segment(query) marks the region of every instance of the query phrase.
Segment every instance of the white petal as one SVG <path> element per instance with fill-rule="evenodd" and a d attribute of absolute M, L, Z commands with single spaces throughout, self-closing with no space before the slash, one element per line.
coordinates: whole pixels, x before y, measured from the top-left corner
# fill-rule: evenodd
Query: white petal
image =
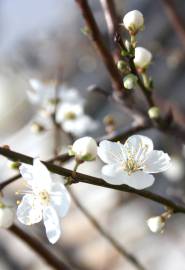
<path fill-rule="evenodd" d="M 42 189 L 50 190 L 52 182 L 51 176 L 49 171 L 45 165 L 37 158 L 33 160 L 33 167 L 34 183 L 34 187 L 32 188 L 40 189 L 44 190 Z"/>
<path fill-rule="evenodd" d="M 28 182 L 29 185 L 32 185 L 33 177 L 33 167 L 32 165 L 22 164 L 19 168 L 20 173 L 24 179 Z"/>
<path fill-rule="evenodd" d="M 168 154 L 167 154 L 162 151 L 159 151 L 155 150 L 151 152 L 148 157 L 144 164 L 144 171 L 150 173 L 157 173 L 162 172 L 168 169 L 170 165 L 170 160 L 171 160 Z"/>
<path fill-rule="evenodd" d="M 66 102 L 76 104 L 81 104 L 81 106 L 84 102 L 84 99 L 80 96 L 78 91 L 77 90 L 72 88 L 68 89 L 66 85 L 64 85 L 61 87 L 60 96 L 62 102 Z"/>
<path fill-rule="evenodd" d="M 81 116 L 73 120 L 67 120 L 63 122 L 63 128 L 66 132 L 70 132 L 76 136 L 81 136 L 88 132 L 88 131 L 92 131 L 96 129 L 98 127 L 97 122 L 93 120 L 93 119 L 86 115 L 81 115 Z"/>
<path fill-rule="evenodd" d="M 77 118 L 81 115 L 83 114 L 83 107 L 79 104 L 74 105 L 73 103 L 64 103 L 60 106 L 59 106 L 58 110 L 57 115 L 56 117 L 58 122 L 62 122 L 66 120 L 66 114 L 68 113 L 72 113 L 70 112 L 74 113 Z"/>
<path fill-rule="evenodd" d="M 123 170 L 118 164 L 109 164 L 111 165 L 107 165 L 103 166 L 102 171 L 102 178 L 108 183 L 114 185 L 121 185 L 125 183 L 125 177 L 128 177 L 128 174 L 125 172 Z"/>
<path fill-rule="evenodd" d="M 120 185 L 125 184 L 136 189 L 143 189 L 152 185 L 153 184 L 155 179 L 154 178 L 152 175 L 144 173 L 145 172 L 140 171 L 133 173 L 130 175 L 122 169 L 122 168 L 115 164 L 111 164 L 113 165 L 105 165 L 102 169 L 102 178 L 108 183 L 114 185 Z"/>
<path fill-rule="evenodd" d="M 141 163 L 145 160 L 149 154 L 153 149 L 153 144 L 152 140 L 145 136 L 139 135 L 134 135 L 130 137 L 129 137 L 125 143 L 124 146 L 124 150 L 129 159 L 130 155 L 136 162 Z"/>
<path fill-rule="evenodd" d="M 150 186 L 154 183 L 155 179 L 153 176 L 153 175 L 148 174 L 142 171 L 137 171 L 137 172 L 130 174 L 132 175 L 126 175 L 128 176 L 124 178 L 124 184 L 125 184 L 133 188 L 140 190 L 146 188 Z"/>
<path fill-rule="evenodd" d="M 51 193 L 52 191 L 51 199 L 51 203 L 56 210 L 58 214 L 61 218 L 65 216 L 67 213 L 69 209 L 71 200 L 68 192 L 64 185 L 63 185 L 60 183 L 56 183 L 52 185 Z"/>
<path fill-rule="evenodd" d="M 59 217 L 58 217 L 57 213 L 53 207 L 49 206 L 49 207 L 44 208 L 43 215 L 43 219 L 45 227 L 48 240 L 53 244 L 60 238 L 61 232 Z"/>
<path fill-rule="evenodd" d="M 26 225 L 32 225 L 32 224 L 40 222 L 42 218 L 42 207 L 40 204 L 39 200 L 38 200 L 32 195 L 25 195 L 22 200 L 20 204 L 17 209 L 17 217 L 20 222 Z"/>
<path fill-rule="evenodd" d="M 98 150 L 98 154 L 101 160 L 106 163 L 111 164 L 111 163 L 118 164 L 122 163 L 125 159 L 126 158 L 124 153 L 123 151 L 124 149 L 122 144 L 120 143 L 113 142 L 105 140 L 99 144 Z"/>

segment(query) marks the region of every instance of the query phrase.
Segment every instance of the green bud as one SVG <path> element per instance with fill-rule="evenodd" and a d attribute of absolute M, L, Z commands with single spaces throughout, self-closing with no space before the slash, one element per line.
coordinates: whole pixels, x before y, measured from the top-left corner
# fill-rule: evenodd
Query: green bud
<path fill-rule="evenodd" d="M 123 81 L 124 85 L 125 88 L 130 90 L 131 89 L 135 88 L 137 84 L 137 76 L 136 76 L 133 74 L 128 74 L 128 75 L 124 77 Z"/>
<path fill-rule="evenodd" d="M 117 68 L 121 71 L 124 71 L 127 66 L 127 63 L 125 61 L 121 60 L 119 60 L 117 64 Z"/>
<path fill-rule="evenodd" d="M 8 162 L 8 166 L 10 169 L 17 170 L 18 170 L 21 164 L 20 162 L 14 161 L 10 161 Z"/>
<path fill-rule="evenodd" d="M 151 119 L 156 119 L 160 117 L 160 109 L 157 107 L 152 107 L 148 110 L 148 114 Z"/>
<path fill-rule="evenodd" d="M 126 50 L 122 49 L 124 50 L 121 50 L 121 56 L 125 57 L 126 56 L 129 54 Z"/>

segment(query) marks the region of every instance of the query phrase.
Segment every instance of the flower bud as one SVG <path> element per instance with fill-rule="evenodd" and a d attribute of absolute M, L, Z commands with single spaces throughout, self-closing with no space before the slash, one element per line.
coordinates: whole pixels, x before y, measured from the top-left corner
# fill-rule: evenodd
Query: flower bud
<path fill-rule="evenodd" d="M 8 160 L 8 167 L 13 170 L 18 170 L 21 164 L 20 162 L 16 161 Z"/>
<path fill-rule="evenodd" d="M 3 228 L 8 228 L 12 226 L 14 221 L 14 213 L 13 209 L 9 207 L 4 206 L 0 208 L 0 227 Z"/>
<path fill-rule="evenodd" d="M 129 12 L 124 16 L 123 20 L 123 24 L 126 29 L 132 34 L 136 34 L 137 32 L 143 28 L 144 23 L 144 19 L 143 15 L 140 11 L 136 10 L 134 10 Z"/>
<path fill-rule="evenodd" d="M 129 53 L 131 49 L 131 45 L 129 41 L 127 40 L 126 39 L 125 43 L 124 43 L 126 48 Z"/>
<path fill-rule="evenodd" d="M 73 155 L 74 155 L 77 160 L 86 161 L 91 161 L 95 159 L 97 154 L 97 144 L 95 140 L 91 137 L 82 137 L 84 138 L 77 139 L 72 146 L 71 151 Z"/>
<path fill-rule="evenodd" d="M 155 217 L 150 218 L 147 220 L 147 224 L 150 230 L 155 233 L 161 233 L 163 230 L 165 226 L 165 222 L 164 218 L 160 217 L 162 216 L 157 216 Z"/>
<path fill-rule="evenodd" d="M 146 49 L 142 47 L 136 47 L 135 49 L 135 53 L 134 62 L 137 68 L 138 67 L 144 69 L 148 67 L 148 66 L 151 62 L 152 58 L 152 56 L 151 52 Z"/>
<path fill-rule="evenodd" d="M 127 63 L 125 61 L 121 60 L 119 60 L 117 64 L 117 68 L 121 71 L 124 71 L 127 66 Z"/>
<path fill-rule="evenodd" d="M 128 75 L 124 77 L 123 81 L 124 85 L 125 88 L 130 90 L 131 89 L 132 89 L 136 86 L 137 82 L 137 77 L 133 74 L 128 74 Z"/>
<path fill-rule="evenodd" d="M 148 111 L 148 114 L 151 119 L 156 119 L 160 117 L 160 109 L 159 108 L 154 106 L 155 107 L 151 107 Z"/>
<path fill-rule="evenodd" d="M 31 126 L 31 132 L 35 133 L 36 134 L 43 132 L 45 130 L 44 126 L 36 122 L 33 122 Z"/>

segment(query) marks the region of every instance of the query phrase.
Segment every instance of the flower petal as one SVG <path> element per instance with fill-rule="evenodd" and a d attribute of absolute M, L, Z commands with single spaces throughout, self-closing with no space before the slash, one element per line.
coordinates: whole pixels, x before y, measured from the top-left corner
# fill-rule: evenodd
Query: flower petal
<path fill-rule="evenodd" d="M 155 179 L 153 175 L 148 174 L 142 171 L 137 171 L 137 172 L 130 174 L 132 175 L 126 175 L 128 176 L 124 178 L 124 184 L 125 184 L 133 188 L 140 190 L 146 188 L 150 186 L 154 183 Z"/>
<path fill-rule="evenodd" d="M 123 171 L 123 169 L 119 166 L 116 164 L 110 164 L 112 165 L 107 165 L 103 166 L 102 171 L 102 178 L 108 183 L 114 185 L 120 185 L 125 184 L 133 188 L 138 189 L 143 189 L 150 186 L 154 183 L 154 179 L 155 180 L 153 176 L 149 174 L 147 174 L 141 171 L 138 171 L 129 175 L 128 174 L 127 172 Z"/>
<path fill-rule="evenodd" d="M 59 218 L 56 211 L 55 210 L 52 206 L 47 206 L 49 207 L 44 208 L 43 215 L 43 219 L 46 231 L 46 234 L 49 241 L 53 244 L 60 238 L 61 232 L 60 223 Z"/>
<path fill-rule="evenodd" d="M 93 120 L 93 119 L 86 115 L 81 115 L 81 116 L 73 120 L 65 120 L 63 123 L 63 128 L 66 132 L 70 132 L 76 136 L 80 136 L 79 137 L 83 135 L 88 131 L 92 131 L 96 129 L 98 126 L 97 122 Z"/>
<path fill-rule="evenodd" d="M 106 163 L 111 164 L 118 164 L 122 163 L 125 159 L 126 157 L 123 151 L 124 151 L 124 148 L 122 144 L 120 143 L 113 142 L 106 140 L 102 140 L 104 141 L 100 142 L 98 149 L 98 154 L 101 160 Z"/>
<path fill-rule="evenodd" d="M 20 222 L 26 225 L 32 225 L 32 224 L 40 222 L 42 219 L 42 207 L 39 201 L 33 195 L 29 194 L 24 196 L 20 204 L 17 209 L 17 217 Z"/>
<path fill-rule="evenodd" d="M 49 171 L 45 165 L 37 158 L 33 160 L 33 174 L 34 178 L 33 189 L 35 188 L 44 190 L 42 189 L 50 190 L 50 189 L 52 182 L 51 176 Z"/>
<path fill-rule="evenodd" d="M 134 135 L 130 137 L 129 137 L 125 143 L 124 146 L 126 153 L 127 151 L 127 156 L 132 155 L 136 161 L 141 161 L 145 159 L 146 159 L 147 155 L 153 150 L 153 143 L 151 139 L 145 136 L 139 135 Z"/>
<path fill-rule="evenodd" d="M 121 185 L 125 183 L 124 179 L 129 175 L 125 172 L 123 170 L 118 164 L 110 164 L 108 165 L 103 166 L 102 171 L 102 178 L 108 183 L 114 185 Z"/>
<path fill-rule="evenodd" d="M 51 193 L 52 191 L 51 199 L 51 203 L 56 210 L 58 214 L 61 218 L 65 216 L 67 213 L 69 209 L 70 205 L 70 197 L 68 192 L 64 185 L 63 185 L 60 183 L 54 183 L 52 186 Z"/>
<path fill-rule="evenodd" d="M 74 114 L 76 118 L 80 117 L 83 113 L 84 110 L 81 104 L 67 103 L 63 103 L 63 104 L 59 106 L 56 118 L 59 123 L 61 122 L 65 122 L 66 120 L 66 114 L 71 113 L 71 112 L 74 113 Z"/>
<path fill-rule="evenodd" d="M 151 173 L 157 173 L 162 172 L 168 169 L 170 165 L 170 160 L 171 160 L 168 154 L 167 154 L 162 151 L 153 150 L 149 155 L 149 156 L 146 161 L 145 161 L 143 170 L 146 172 Z"/>
<path fill-rule="evenodd" d="M 28 182 L 29 185 L 32 185 L 33 177 L 33 167 L 32 165 L 22 164 L 19 168 L 20 173 L 24 179 Z"/>

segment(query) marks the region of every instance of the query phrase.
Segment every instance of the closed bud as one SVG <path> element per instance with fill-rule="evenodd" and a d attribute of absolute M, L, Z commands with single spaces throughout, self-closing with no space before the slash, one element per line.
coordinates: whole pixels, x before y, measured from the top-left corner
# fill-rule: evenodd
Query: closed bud
<path fill-rule="evenodd" d="M 8 166 L 9 168 L 14 170 L 18 170 L 21 164 L 20 162 L 8 160 Z"/>
<path fill-rule="evenodd" d="M 125 42 L 125 46 L 128 52 L 130 52 L 131 49 L 131 45 L 129 41 L 127 39 Z"/>
<path fill-rule="evenodd" d="M 151 52 L 146 49 L 142 47 L 136 47 L 135 49 L 135 53 L 134 62 L 136 66 L 137 67 L 142 69 L 146 69 L 151 62 L 152 58 L 152 56 Z"/>
<path fill-rule="evenodd" d="M 32 123 L 31 127 L 31 131 L 36 134 L 43 132 L 45 130 L 44 126 L 38 123 L 34 122 L 35 123 Z"/>
<path fill-rule="evenodd" d="M 159 233 L 163 232 L 163 230 L 165 226 L 165 220 L 164 218 L 160 216 L 156 216 L 156 217 L 149 218 L 147 221 L 147 224 L 150 230 L 155 233 Z"/>
<path fill-rule="evenodd" d="M 75 156 L 76 160 L 83 161 L 91 161 L 95 159 L 97 155 L 97 144 L 95 140 L 91 137 L 83 137 L 81 138 L 76 140 L 72 146 L 70 153 L 71 154 Z"/>
<path fill-rule="evenodd" d="M 160 117 L 160 109 L 159 108 L 154 106 L 155 107 L 151 107 L 148 111 L 148 114 L 151 119 L 156 119 Z"/>
<path fill-rule="evenodd" d="M 124 16 L 123 20 L 123 24 L 124 26 L 132 35 L 137 34 L 137 32 L 143 28 L 144 24 L 144 19 L 143 15 L 140 11 L 136 10 L 134 10 L 129 12 Z"/>
<path fill-rule="evenodd" d="M 8 228 L 12 226 L 14 221 L 14 212 L 12 208 L 4 206 L 1 205 L 0 210 L 0 227 L 3 228 Z"/>
<path fill-rule="evenodd" d="M 117 68 L 121 71 L 124 71 L 127 66 L 127 63 L 125 61 L 121 60 L 119 60 L 117 64 Z"/>
<path fill-rule="evenodd" d="M 129 89 L 133 89 L 137 84 L 137 77 L 133 74 L 128 74 L 128 75 L 124 77 L 123 81 L 124 85 L 125 88 L 131 90 Z"/>

